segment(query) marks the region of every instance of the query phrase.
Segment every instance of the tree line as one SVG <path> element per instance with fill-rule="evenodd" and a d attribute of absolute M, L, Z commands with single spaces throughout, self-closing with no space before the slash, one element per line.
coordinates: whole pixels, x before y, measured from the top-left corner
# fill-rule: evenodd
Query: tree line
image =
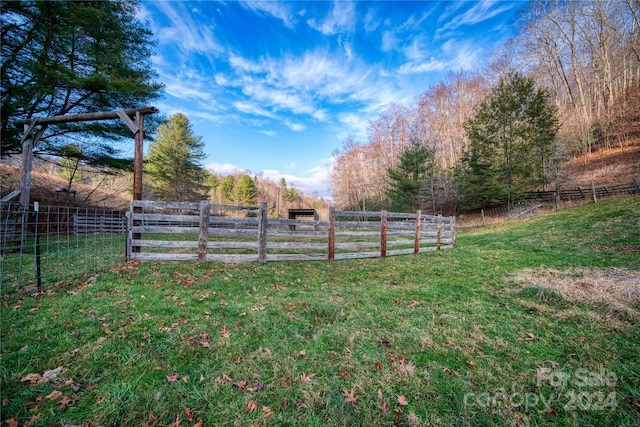
<path fill-rule="evenodd" d="M 516 201 L 523 191 L 557 185 L 558 165 L 569 156 L 581 155 L 585 162 L 594 150 L 625 144 L 639 136 L 640 104 L 640 3 L 636 0 L 615 0 L 572 2 L 533 0 L 522 10 L 517 23 L 517 34 L 492 56 L 481 72 L 455 72 L 421 94 L 414 106 L 391 105 L 369 124 L 367 141 L 357 141 L 350 136 L 334 154 L 335 161 L 330 172 L 330 186 L 336 204 L 342 208 L 365 210 L 369 209 L 422 210 L 432 213 L 452 213 L 460 209 L 472 209 Z"/>

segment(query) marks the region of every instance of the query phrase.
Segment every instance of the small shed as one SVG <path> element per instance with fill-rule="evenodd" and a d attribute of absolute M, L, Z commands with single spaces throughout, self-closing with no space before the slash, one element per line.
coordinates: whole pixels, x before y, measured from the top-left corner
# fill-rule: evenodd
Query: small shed
<path fill-rule="evenodd" d="M 313 218 L 313 221 L 319 221 L 319 214 L 314 209 L 295 208 L 297 209 L 288 209 L 288 220 L 296 220 L 300 218 L 300 217 L 305 218 Z M 289 228 L 291 231 L 295 230 L 295 225 L 290 225 Z"/>

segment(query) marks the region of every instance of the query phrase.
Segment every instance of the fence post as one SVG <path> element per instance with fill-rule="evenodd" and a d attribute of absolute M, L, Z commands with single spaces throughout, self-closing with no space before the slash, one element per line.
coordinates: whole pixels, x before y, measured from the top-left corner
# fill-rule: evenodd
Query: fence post
<path fill-rule="evenodd" d="M 335 256 L 335 227 L 336 211 L 334 206 L 329 207 L 329 218 L 328 241 L 328 260 L 334 260 Z"/>
<path fill-rule="evenodd" d="M 451 221 L 450 223 L 451 229 L 452 247 L 455 248 L 456 246 L 456 219 L 455 215 L 450 217 Z"/>
<path fill-rule="evenodd" d="M 131 244 L 132 236 L 131 231 L 132 233 L 131 227 L 132 223 L 131 216 L 131 211 L 126 211 L 124 220 L 125 226 L 125 235 L 126 233 L 125 242 L 125 261 L 129 261 L 131 254 Z"/>
<path fill-rule="evenodd" d="M 381 245 L 380 252 L 380 257 L 386 257 L 387 253 L 387 210 L 383 210 L 381 213 L 380 244 Z"/>
<path fill-rule="evenodd" d="M 439 214 L 437 220 L 437 235 L 436 250 L 440 250 L 441 248 L 441 242 L 442 222 L 442 218 L 441 214 Z"/>
<path fill-rule="evenodd" d="M 416 215 L 416 217 L 415 222 L 416 220 L 415 228 L 414 249 L 414 253 L 419 253 L 420 247 L 421 224 L 421 210 L 417 210 Z"/>
<path fill-rule="evenodd" d="M 597 204 L 597 200 L 596 193 L 595 184 L 593 180 L 592 183 L 592 188 L 593 198 L 594 204 Z"/>
<path fill-rule="evenodd" d="M 207 246 L 208 236 L 208 230 L 210 211 L 210 203 L 206 200 L 202 200 L 200 204 L 199 221 L 200 219 L 199 227 L 198 250 L 198 261 L 202 262 L 206 261 Z"/>
<path fill-rule="evenodd" d="M 261 202 L 259 207 L 258 238 L 258 261 L 263 263 L 267 261 L 266 244 L 267 246 L 267 231 L 268 211 L 266 202 Z"/>

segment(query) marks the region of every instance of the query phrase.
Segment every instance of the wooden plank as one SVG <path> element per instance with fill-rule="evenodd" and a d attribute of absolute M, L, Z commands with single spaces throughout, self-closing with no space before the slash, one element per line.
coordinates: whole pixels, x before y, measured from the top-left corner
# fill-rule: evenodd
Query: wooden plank
<path fill-rule="evenodd" d="M 197 254 L 184 254 L 162 253 L 134 253 L 132 257 L 134 259 L 142 261 L 197 261 Z"/>
<path fill-rule="evenodd" d="M 335 249 L 348 249 L 371 248 L 379 248 L 379 241 L 371 241 L 369 242 L 341 242 L 335 243 Z"/>
<path fill-rule="evenodd" d="M 163 208 L 168 209 L 193 210 L 197 212 L 199 208 L 199 203 L 170 202 L 151 201 L 135 200 L 131 202 L 132 207 L 159 209 Z"/>
<path fill-rule="evenodd" d="M 381 214 L 380 237 L 380 256 L 384 258 L 387 253 L 387 212 L 382 210 Z"/>
<path fill-rule="evenodd" d="M 421 214 L 422 214 L 421 210 L 418 210 L 416 214 L 415 228 L 414 235 L 414 253 L 418 253 L 420 248 L 420 244 L 421 228 L 422 219 Z"/>
<path fill-rule="evenodd" d="M 335 254 L 335 259 L 337 260 L 344 259 L 348 259 L 371 258 L 375 258 L 379 257 L 379 252 L 352 252 L 350 253 L 339 253 Z"/>
<path fill-rule="evenodd" d="M 330 261 L 335 259 L 335 223 L 336 215 L 335 207 L 331 206 L 329 209 L 329 225 L 328 238 L 327 253 L 327 257 Z"/>
<path fill-rule="evenodd" d="M 247 262 L 253 262 L 257 261 L 257 254 L 244 254 L 246 255 L 238 254 L 208 254 L 208 261 L 215 261 L 228 263 Z"/>
<path fill-rule="evenodd" d="M 267 249 L 282 249 L 293 250 L 291 249 L 300 250 L 327 250 L 327 244 L 323 242 L 324 243 L 307 243 L 299 242 L 301 243 L 293 242 L 267 242 Z"/>
<path fill-rule="evenodd" d="M 223 229 L 209 228 L 208 231 L 209 235 L 220 236 L 234 237 L 235 236 L 258 236 L 258 229 Z"/>
<path fill-rule="evenodd" d="M 202 200 L 200 204 L 200 221 L 199 225 L 198 246 L 198 260 L 202 262 L 206 261 L 206 254 L 208 233 L 209 217 L 210 212 L 209 208 L 209 204 L 207 200 Z"/>
<path fill-rule="evenodd" d="M 132 228 L 134 233 L 147 233 L 170 234 L 198 234 L 198 227 L 178 227 L 156 226 L 134 226 Z"/>
<path fill-rule="evenodd" d="M 361 218 L 368 217 L 379 217 L 381 216 L 381 212 L 377 212 L 355 211 L 336 211 L 336 217 L 363 217 Z"/>
<path fill-rule="evenodd" d="M 199 224 L 199 217 L 196 215 L 168 214 L 145 213 L 134 213 L 134 219 L 139 220 L 143 220 L 149 222 L 161 222 L 182 223 L 186 223 Z"/>
<path fill-rule="evenodd" d="M 268 254 L 267 257 L 267 261 L 313 261 L 326 260 L 327 258 L 326 254 Z"/>
<path fill-rule="evenodd" d="M 380 221 L 336 221 L 335 226 L 339 228 L 373 228 L 378 229 L 380 226 Z"/>
<path fill-rule="evenodd" d="M 141 240 L 133 239 L 132 244 L 139 247 L 172 248 L 198 248 L 198 241 L 171 241 L 149 240 Z"/>
<path fill-rule="evenodd" d="M 323 238 L 323 239 L 327 238 L 327 232 L 303 231 L 283 231 L 267 230 L 267 236 L 274 237 L 279 237 L 302 238 Z"/>
<path fill-rule="evenodd" d="M 345 232 L 335 232 L 335 237 L 374 237 L 374 238 L 379 236 L 379 232 L 374 231 L 368 232 L 349 232 L 343 231 Z"/>
<path fill-rule="evenodd" d="M 130 116 L 134 116 L 137 112 L 143 115 L 150 114 L 155 114 L 160 113 L 158 109 L 152 106 L 144 107 L 116 111 L 72 114 L 39 118 L 15 120 L 14 125 L 21 125 L 28 124 L 35 120 L 37 125 L 44 124 L 56 124 L 76 122 L 117 119 L 119 111 L 121 111 Z"/>
<path fill-rule="evenodd" d="M 259 243 L 254 241 L 252 242 L 213 242 L 209 241 L 207 247 L 213 249 L 229 249 L 233 248 L 238 249 L 253 249 L 257 251 L 259 247 Z"/>
<path fill-rule="evenodd" d="M 264 202 L 260 204 L 260 208 L 258 216 L 259 220 L 258 229 L 258 262 L 266 262 L 266 258 L 267 254 L 266 250 L 267 240 L 268 214 L 267 203 Z"/>

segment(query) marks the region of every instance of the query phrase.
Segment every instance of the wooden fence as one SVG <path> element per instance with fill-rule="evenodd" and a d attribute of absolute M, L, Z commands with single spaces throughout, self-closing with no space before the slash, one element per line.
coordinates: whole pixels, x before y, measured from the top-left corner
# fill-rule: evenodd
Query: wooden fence
<path fill-rule="evenodd" d="M 204 201 L 200 203 L 174 203 L 134 201 L 127 216 L 129 235 L 126 255 L 131 259 L 157 261 L 169 261 L 190 260 L 236 262 L 246 261 L 325 260 L 372 257 L 381 257 L 438 250 L 455 246 L 455 217 L 422 215 L 420 211 L 416 213 L 368 212 L 337 211 L 331 207 L 328 221 L 267 218 L 267 206 L 264 202 L 259 207 L 214 205 Z"/>

